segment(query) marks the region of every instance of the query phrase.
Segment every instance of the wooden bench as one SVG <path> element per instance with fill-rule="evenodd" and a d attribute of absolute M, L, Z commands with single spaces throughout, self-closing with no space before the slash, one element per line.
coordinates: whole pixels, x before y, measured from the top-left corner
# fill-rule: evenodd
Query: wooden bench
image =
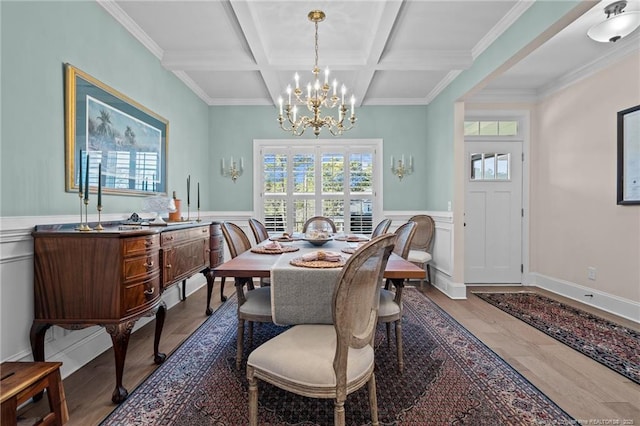
<path fill-rule="evenodd" d="M 0 379 L 1 419 L 0 423 L 4 426 L 17 425 L 17 406 L 46 389 L 51 412 L 46 415 L 39 424 L 48 425 L 62 425 L 68 421 L 68 411 L 59 368 L 63 364 L 59 362 L 5 362 L 0 365 Z"/>

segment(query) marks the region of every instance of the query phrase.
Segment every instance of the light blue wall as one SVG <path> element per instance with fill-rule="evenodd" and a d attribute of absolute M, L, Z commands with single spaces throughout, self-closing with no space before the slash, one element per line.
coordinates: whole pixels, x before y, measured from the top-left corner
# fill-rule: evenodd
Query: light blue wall
<path fill-rule="evenodd" d="M 427 190 L 427 175 L 431 162 L 426 156 L 428 142 L 426 138 L 426 106 L 388 107 L 361 107 L 356 110 L 358 121 L 355 128 L 347 132 L 341 137 L 333 140 L 367 138 L 383 139 L 384 175 L 383 189 L 385 210 L 422 210 L 426 207 L 429 196 Z M 252 210 L 253 173 L 249 166 L 244 174 L 235 184 L 228 178 L 224 178 L 219 174 L 221 157 L 245 157 L 245 164 L 252 164 L 253 139 L 291 139 L 288 133 L 280 130 L 277 120 L 277 111 L 275 107 L 225 107 L 210 107 L 211 160 L 213 165 L 210 176 L 213 188 L 213 197 L 222 201 L 216 205 L 215 210 L 232 211 L 241 211 Z M 402 154 L 414 156 L 415 172 L 401 181 L 391 173 L 389 165 L 390 155 L 398 156 Z M 311 142 L 316 138 L 312 132 L 302 138 Z M 319 136 L 326 139 L 334 138 L 324 131 Z"/>
<path fill-rule="evenodd" d="M 203 209 L 209 209 L 213 204 L 204 180 L 207 174 L 209 150 L 208 106 L 171 73 L 165 70 L 156 58 L 94 1 L 32 2 L 15 2 L 1 1 L 1 113 L 1 216 L 19 216 L 73 214 L 78 211 L 78 198 L 76 193 L 65 193 L 64 84 L 63 63 L 68 62 L 169 120 L 168 189 L 186 193 L 186 175 L 191 174 L 192 182 L 203 181 Z M 140 211 L 142 204 L 140 197 L 104 195 L 104 214 Z"/>
<path fill-rule="evenodd" d="M 172 74 L 164 69 L 156 58 L 138 42 L 95 2 L 75 1 L 12 2 L 0 1 L 2 26 L 1 125 L 0 216 L 74 214 L 78 206 L 77 195 L 64 191 L 64 94 L 63 63 L 69 62 L 169 120 L 168 189 L 177 191 L 179 198 L 185 198 L 186 176 L 190 174 L 194 183 L 201 182 L 202 210 L 233 211 L 252 210 L 252 139 L 273 139 L 287 137 L 278 127 L 274 107 L 208 107 Z M 398 107 L 363 107 L 358 110 L 358 126 L 341 138 L 380 138 L 384 140 L 384 210 L 445 210 L 453 197 L 453 103 L 580 1 L 538 1 L 504 34 L 428 106 Z M 219 174 L 220 158 L 232 156 L 245 156 L 247 167 L 245 174 L 236 184 Z M 388 170 L 389 155 L 412 154 L 416 162 L 415 173 L 400 181 Z M 105 196 L 105 213 L 139 211 L 142 203 L 139 197 Z"/>
<path fill-rule="evenodd" d="M 452 201 L 454 178 L 454 103 L 531 42 L 540 34 L 579 4 L 581 1 L 562 0 L 564 1 L 537 1 L 506 31 L 477 58 L 471 67 L 463 72 L 429 104 L 427 111 L 427 131 L 426 138 L 427 158 L 436 159 L 431 165 L 426 181 L 428 197 L 426 205 L 426 210 L 446 210 L 448 201 Z"/>

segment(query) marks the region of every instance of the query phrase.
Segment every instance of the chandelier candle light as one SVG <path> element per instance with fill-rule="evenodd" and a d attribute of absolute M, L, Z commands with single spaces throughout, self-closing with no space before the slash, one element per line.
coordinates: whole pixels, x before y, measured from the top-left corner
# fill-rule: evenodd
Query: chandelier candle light
<path fill-rule="evenodd" d="M 315 64 L 313 70 L 313 83 L 309 82 L 306 87 L 306 97 L 303 96 L 303 92 L 299 84 L 300 76 L 296 73 L 294 77 L 295 81 L 295 90 L 289 85 L 286 90 L 287 100 L 285 105 L 283 98 L 279 97 L 279 110 L 278 121 L 282 129 L 296 136 L 301 136 L 309 126 L 313 128 L 314 134 L 318 137 L 322 128 L 326 127 L 332 135 L 337 136 L 352 128 L 356 122 L 355 109 L 355 96 L 350 97 L 351 109 L 348 121 L 345 126 L 344 120 L 347 116 L 347 105 L 345 104 L 346 86 L 342 84 L 339 97 L 337 92 L 338 83 L 335 78 L 330 86 L 329 81 L 329 68 L 324 69 L 324 84 L 320 80 L 320 69 L 318 65 L 318 23 L 325 19 L 325 12 L 318 10 L 312 10 L 308 15 L 308 19 L 315 24 Z M 338 118 L 329 115 L 322 117 L 322 107 L 331 109 L 338 106 Z M 306 106 L 312 116 L 299 115 L 298 106 Z"/>
<path fill-rule="evenodd" d="M 229 167 L 226 167 L 225 159 L 222 157 L 221 164 L 221 175 L 225 177 L 229 177 L 233 180 L 234 184 L 238 178 L 243 174 L 244 166 L 244 160 L 241 156 L 239 167 L 232 157 L 230 157 L 230 162 Z"/>
<path fill-rule="evenodd" d="M 413 173 L 413 159 L 411 155 L 409 157 L 409 161 L 408 166 L 405 161 L 405 157 L 403 154 L 400 159 L 399 158 L 397 162 L 397 166 L 394 162 L 394 158 L 395 157 L 391 156 L 391 170 L 394 175 L 398 176 L 399 180 L 402 180 L 404 176 L 409 175 Z"/>

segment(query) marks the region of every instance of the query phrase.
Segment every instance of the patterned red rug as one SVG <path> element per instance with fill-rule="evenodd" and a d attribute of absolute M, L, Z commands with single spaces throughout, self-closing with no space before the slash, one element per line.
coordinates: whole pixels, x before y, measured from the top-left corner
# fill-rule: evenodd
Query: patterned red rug
<path fill-rule="evenodd" d="M 637 383 L 640 384 L 640 333 L 636 331 L 589 313 L 541 295 L 531 292 L 497 293 L 488 293 L 474 292 L 475 295 L 506 312 L 565 344 Z"/>
<path fill-rule="evenodd" d="M 376 339 L 376 378 L 380 422 L 384 425 L 435 425 L 454 424 L 489 425 L 576 424 L 573 419 L 428 298 L 411 287 L 405 292 L 403 325 L 405 358 L 405 374 L 398 373 L 395 346 L 388 347 L 384 335 L 384 327 L 380 325 Z M 103 425 L 245 425 L 248 420 L 247 385 L 244 365 L 239 372 L 235 367 L 236 306 L 235 297 L 227 301 L 118 407 L 104 420 Z M 325 425 L 333 423 L 333 401 L 313 399 L 293 395 L 261 382 L 259 386 L 259 421 L 261 425 Z M 369 416 L 366 387 L 349 396 L 345 405 L 347 425 L 369 424 Z M 254 346 L 281 332 L 283 328 L 268 324 L 261 324 L 254 329 Z"/>

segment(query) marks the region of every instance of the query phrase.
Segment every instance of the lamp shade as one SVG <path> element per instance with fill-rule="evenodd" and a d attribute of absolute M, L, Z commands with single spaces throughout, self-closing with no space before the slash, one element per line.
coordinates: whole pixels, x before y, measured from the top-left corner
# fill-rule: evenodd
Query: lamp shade
<path fill-rule="evenodd" d="M 588 30 L 587 35 L 592 39 L 599 42 L 614 42 L 630 34 L 640 26 L 640 11 L 630 11 L 615 15 L 598 24 L 595 25 Z"/>

